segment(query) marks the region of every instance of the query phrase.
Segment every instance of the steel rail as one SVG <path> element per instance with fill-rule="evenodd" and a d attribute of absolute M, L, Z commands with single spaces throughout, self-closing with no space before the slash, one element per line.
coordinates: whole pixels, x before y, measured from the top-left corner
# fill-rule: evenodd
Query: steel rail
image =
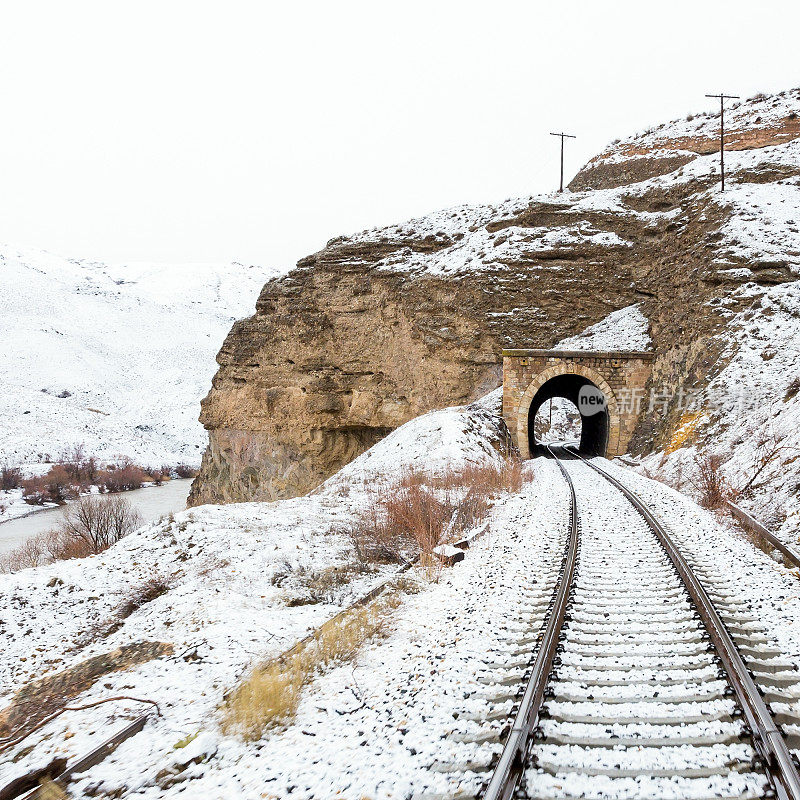
<path fill-rule="evenodd" d="M 65 787 L 74 774 L 80 773 L 99 763 L 115 751 L 119 745 L 143 729 L 150 716 L 149 712 L 140 716 L 101 744 L 65 768 L 63 772 L 53 778 L 51 783 L 60 788 Z M 54 796 L 46 793 L 46 787 L 41 785 L 27 791 L 21 796 L 17 795 L 18 800 L 40 800 L 40 798 Z"/>
<path fill-rule="evenodd" d="M 568 484 L 570 495 L 570 530 L 561 571 L 551 603 L 552 607 L 543 632 L 538 639 L 538 648 L 529 679 L 511 729 L 491 778 L 482 795 L 482 800 L 506 800 L 511 797 L 524 769 L 529 738 L 536 725 L 558 645 L 575 577 L 579 544 L 579 531 L 576 495 L 571 478 L 553 451 L 547 446 Z"/>
<path fill-rule="evenodd" d="M 704 624 L 744 713 L 753 735 L 754 747 L 764 761 L 778 798 L 782 800 L 800 800 L 800 777 L 783 734 L 776 723 L 727 628 L 702 584 L 665 529 L 639 497 L 621 482 L 574 450 L 568 450 L 572 454 L 611 483 L 630 501 L 657 537 L 680 576 Z"/>

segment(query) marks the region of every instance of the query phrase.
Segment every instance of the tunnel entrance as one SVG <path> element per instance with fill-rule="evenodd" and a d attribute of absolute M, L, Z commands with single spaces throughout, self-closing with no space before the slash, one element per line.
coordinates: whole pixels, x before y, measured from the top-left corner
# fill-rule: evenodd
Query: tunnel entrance
<path fill-rule="evenodd" d="M 584 450 L 611 458 L 625 453 L 639 421 L 641 408 L 636 398 L 643 398 L 651 373 L 653 352 L 627 351 L 503 349 L 503 415 L 512 439 L 523 459 L 531 458 L 531 446 L 536 445 L 535 422 L 537 411 L 552 397 L 562 397 L 574 403 L 582 391 L 597 393 L 603 402 L 603 408 L 595 413 L 582 415 L 580 439 Z M 578 401 L 578 409 L 592 410 L 592 405 L 583 405 Z"/>
<path fill-rule="evenodd" d="M 579 414 L 580 426 L 580 450 L 589 455 L 606 455 L 609 435 L 609 423 L 608 400 L 600 388 L 589 379 L 579 374 L 562 374 L 551 378 L 541 385 L 531 401 L 528 413 L 528 426 L 529 450 L 531 455 L 540 450 L 545 441 L 553 439 L 542 435 L 542 427 L 540 423 L 538 436 L 536 422 L 537 414 L 544 405 L 555 398 L 563 398 L 575 407 Z"/>

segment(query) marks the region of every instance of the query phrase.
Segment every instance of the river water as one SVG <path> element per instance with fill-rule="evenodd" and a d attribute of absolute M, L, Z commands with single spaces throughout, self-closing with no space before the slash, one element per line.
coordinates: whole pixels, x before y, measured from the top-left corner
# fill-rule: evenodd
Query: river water
<path fill-rule="evenodd" d="M 151 522 L 168 513 L 184 510 L 192 479 L 174 479 L 158 487 L 153 486 L 127 492 L 122 494 L 142 516 L 144 523 Z M 0 555 L 19 545 L 29 537 L 48 530 L 58 523 L 62 516 L 61 508 L 54 508 L 37 512 L 28 516 L 8 521 L 0 524 Z"/>

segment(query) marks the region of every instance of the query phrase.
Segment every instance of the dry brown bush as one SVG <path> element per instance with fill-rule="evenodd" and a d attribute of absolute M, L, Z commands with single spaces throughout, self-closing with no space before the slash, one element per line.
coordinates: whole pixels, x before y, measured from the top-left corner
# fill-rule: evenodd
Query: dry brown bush
<path fill-rule="evenodd" d="M 29 538 L 21 545 L 0 558 L 0 572 L 12 572 L 54 561 L 86 557 L 103 551 L 140 526 L 142 521 L 141 516 L 125 497 L 102 497 L 89 495 L 83 497 L 63 510 L 64 519 L 56 528 Z"/>
<path fill-rule="evenodd" d="M 98 484 L 101 490 L 111 493 L 115 493 L 133 490 L 141 488 L 148 477 L 143 469 L 131 463 L 125 463 L 124 465 L 102 471 L 98 476 Z"/>
<path fill-rule="evenodd" d="M 178 478 L 193 478 L 197 476 L 198 470 L 186 464 L 181 463 L 176 466 L 174 470 L 175 473 Z"/>
<path fill-rule="evenodd" d="M 22 480 L 22 475 L 21 470 L 17 467 L 13 467 L 6 464 L 0 467 L 0 490 L 12 490 L 20 487 Z"/>
<path fill-rule="evenodd" d="M 71 542 L 84 542 L 91 553 L 100 553 L 143 524 L 141 516 L 131 505 L 130 501 L 123 497 L 101 497 L 89 495 L 81 498 L 76 502 L 64 509 L 64 517 L 57 530 L 62 539 Z"/>
<path fill-rule="evenodd" d="M 49 502 L 62 504 L 78 496 L 82 487 L 74 482 L 64 466 L 60 464 L 54 464 L 45 475 L 33 477 L 22 481 L 23 497 L 26 503 L 40 505 Z"/>
<path fill-rule="evenodd" d="M 37 566 L 46 559 L 46 551 L 42 535 L 27 538 L 21 545 L 0 556 L 0 572 L 9 573 Z"/>
<path fill-rule="evenodd" d="M 489 501 L 505 492 L 518 492 L 524 482 L 522 464 L 519 459 L 510 459 L 499 465 L 468 466 L 464 469 L 430 473 L 419 470 L 407 470 L 396 482 L 377 484 L 372 490 L 369 500 L 360 517 L 350 528 L 350 537 L 359 560 L 383 563 L 401 562 L 419 555 L 424 562 L 429 559 L 434 548 L 440 544 L 456 540 L 484 519 L 489 509 Z"/>
<path fill-rule="evenodd" d="M 419 553 L 428 554 L 441 542 L 452 523 L 457 508 L 448 496 L 440 497 L 434 489 L 421 483 L 414 481 L 406 485 L 400 484 L 382 499 L 387 524 L 390 530 L 398 531 L 406 538 L 415 542 Z"/>
<path fill-rule="evenodd" d="M 44 551 L 49 561 L 56 561 L 83 558 L 93 554 L 94 552 L 89 542 L 81 538 L 67 536 L 57 527 L 40 535 Z"/>
<path fill-rule="evenodd" d="M 65 449 L 60 458 L 58 464 L 63 467 L 75 485 L 90 485 L 95 483 L 98 469 L 96 459 L 92 456 L 86 456 L 84 444 L 80 443 Z"/>
<path fill-rule="evenodd" d="M 700 495 L 699 502 L 705 508 L 715 510 L 725 506 L 726 501 L 731 501 L 735 499 L 736 493 L 727 480 L 722 471 L 722 467 L 726 460 L 723 455 L 715 453 L 699 453 L 695 458 L 696 475 L 693 482 Z"/>

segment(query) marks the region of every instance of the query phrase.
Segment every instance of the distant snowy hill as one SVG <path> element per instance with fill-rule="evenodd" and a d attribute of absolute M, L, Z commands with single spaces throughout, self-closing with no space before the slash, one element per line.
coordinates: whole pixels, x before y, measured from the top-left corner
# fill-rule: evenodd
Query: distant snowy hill
<path fill-rule="evenodd" d="M 233 320 L 251 313 L 263 283 L 280 272 L 268 268 L 238 264 L 110 264 L 61 258 L 48 253 L 0 245 L 0 462 L 22 463 L 57 454 L 66 446 L 83 442 L 89 452 L 104 458 L 123 453 L 145 464 L 180 461 L 198 463 L 207 437 L 197 420 L 201 399 L 208 391 L 216 368 L 215 357 Z"/>

